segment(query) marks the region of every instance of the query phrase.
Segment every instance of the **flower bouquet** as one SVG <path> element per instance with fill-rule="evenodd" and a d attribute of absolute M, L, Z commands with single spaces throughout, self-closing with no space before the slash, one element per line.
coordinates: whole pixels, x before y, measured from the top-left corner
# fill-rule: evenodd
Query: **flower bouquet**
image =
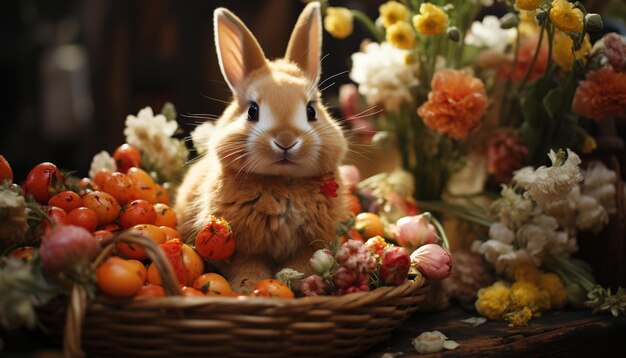
<path fill-rule="evenodd" d="M 613 314 L 623 313 L 626 304 L 622 288 L 615 294 L 595 285 L 589 264 L 573 257 L 583 232 L 599 233 L 624 206 L 623 185 L 619 170 L 605 153 L 604 163 L 590 160 L 596 147 L 625 122 L 626 106 L 625 67 L 626 39 L 618 33 L 599 35 L 593 44 L 590 37 L 604 28 L 600 15 L 588 12 L 581 3 L 559 0 L 475 1 L 388 1 L 379 6 L 379 16 L 373 20 L 357 10 L 327 6 L 324 29 L 339 39 L 352 35 L 353 23 L 362 24 L 370 36 L 352 56 L 351 80 L 356 83 L 339 89 L 341 108 L 359 141 L 398 151 L 401 169 L 364 179 L 360 199 L 370 210 L 381 214 L 388 225 L 398 226 L 403 215 L 416 215 L 412 211 L 428 210 L 470 223 L 475 242 L 454 253 L 456 265 L 451 278 L 443 282 L 447 296 L 474 303 L 481 314 L 492 319 L 505 319 L 518 326 L 547 310 L 561 307 L 567 302 L 575 306 L 591 305 L 596 310 L 611 310 Z M 390 196 L 389 177 L 404 176 L 400 189 Z M 477 16 L 494 7 L 500 16 Z"/>

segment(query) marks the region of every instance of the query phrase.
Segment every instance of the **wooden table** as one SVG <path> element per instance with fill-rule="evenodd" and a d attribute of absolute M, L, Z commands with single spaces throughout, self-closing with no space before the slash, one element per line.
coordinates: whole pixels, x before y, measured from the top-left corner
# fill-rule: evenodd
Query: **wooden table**
<path fill-rule="evenodd" d="M 402 357 L 418 355 L 411 344 L 412 339 L 424 331 L 439 330 L 449 338 L 459 343 L 460 347 L 455 350 L 425 356 L 518 356 L 537 357 L 556 356 L 575 357 L 579 356 L 594 357 L 604 354 L 617 357 L 626 357 L 626 317 L 615 318 L 605 313 L 593 315 L 589 310 L 569 310 L 550 312 L 540 318 L 531 320 L 527 327 L 512 328 L 507 326 L 506 322 L 488 322 L 476 327 L 460 321 L 476 315 L 457 306 L 453 306 L 441 312 L 423 313 L 416 312 L 394 332 L 391 339 L 369 351 L 364 357 L 371 358 L 378 358 L 384 353 L 403 353 Z M 49 338 L 40 333 L 26 332 L 20 332 L 5 338 L 6 349 L 0 356 L 5 357 L 60 357 L 60 347 Z"/>
<path fill-rule="evenodd" d="M 595 357 L 605 354 L 615 357 L 626 357 L 626 317 L 615 318 L 606 313 L 591 314 L 591 310 L 569 310 L 549 312 L 540 318 L 532 319 L 527 327 L 508 328 L 507 323 L 489 321 L 477 327 L 460 321 L 477 315 L 457 306 L 453 306 L 441 312 L 431 313 L 415 313 L 395 331 L 391 339 L 370 351 L 365 357 L 379 357 L 384 353 L 403 353 L 402 357 L 418 355 L 411 343 L 412 339 L 424 331 L 438 330 L 461 345 L 458 349 L 435 354 L 418 356 L 502 356 L 551 357 L 555 356 L 574 357 L 580 356 Z"/>

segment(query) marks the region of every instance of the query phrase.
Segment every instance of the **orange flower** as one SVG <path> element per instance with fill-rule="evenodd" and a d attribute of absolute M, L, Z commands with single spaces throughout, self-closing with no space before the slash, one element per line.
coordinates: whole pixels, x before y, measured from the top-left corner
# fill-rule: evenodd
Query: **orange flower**
<path fill-rule="evenodd" d="M 446 133 L 452 138 L 457 139 L 465 137 L 470 131 L 478 125 L 487 108 L 487 98 L 482 81 L 462 71 L 450 69 L 446 69 L 435 73 L 431 85 L 432 90 L 428 95 L 428 101 L 418 108 L 418 113 L 427 126 L 437 131 Z"/>
<path fill-rule="evenodd" d="M 531 64 L 537 48 L 537 43 L 539 39 L 538 35 L 532 36 L 522 36 L 520 40 L 520 45 L 518 49 L 518 58 L 514 68 L 512 62 L 502 67 L 498 72 L 498 76 L 501 78 L 506 79 L 510 76 L 511 80 L 518 82 L 522 80 Z M 546 69 L 548 61 L 548 55 L 549 49 L 546 39 L 544 38 L 537 54 L 537 58 L 527 80 L 532 81 L 542 76 Z"/>
<path fill-rule="evenodd" d="M 589 73 L 584 81 L 581 81 L 576 91 L 573 102 L 572 107 L 573 112 L 584 117 L 599 121 L 611 116 L 619 118 L 626 118 L 626 73 L 622 72 L 615 72 L 609 65 L 596 71 Z"/>

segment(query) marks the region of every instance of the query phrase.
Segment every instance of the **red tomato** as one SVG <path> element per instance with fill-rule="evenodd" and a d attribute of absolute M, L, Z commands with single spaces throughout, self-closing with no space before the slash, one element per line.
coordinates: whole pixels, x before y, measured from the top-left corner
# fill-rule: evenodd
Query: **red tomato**
<path fill-rule="evenodd" d="M 125 143 L 120 146 L 114 151 L 113 156 L 115 160 L 117 169 L 120 172 L 126 173 L 131 167 L 141 167 L 141 153 L 137 148 Z"/>
<path fill-rule="evenodd" d="M 94 232 L 93 233 L 93 234 L 97 241 L 100 242 L 113 236 L 113 233 L 109 231 L 103 230 L 99 230 Z"/>
<path fill-rule="evenodd" d="M 94 180 L 96 184 L 99 188 L 103 188 L 104 183 L 112 174 L 112 172 L 106 169 L 102 169 L 96 173 Z"/>
<path fill-rule="evenodd" d="M 122 228 L 119 224 L 115 223 L 111 223 L 99 227 L 99 231 L 100 230 L 108 231 L 112 233 L 122 230 Z"/>
<path fill-rule="evenodd" d="M 58 207 L 52 206 L 45 207 L 45 211 L 49 218 L 51 219 L 52 223 L 45 219 L 42 220 L 42 224 L 43 232 L 46 233 L 54 227 L 61 225 L 69 225 L 71 224 L 68 216 L 66 212 L 62 209 Z"/>
<path fill-rule="evenodd" d="M 0 183 L 5 180 L 8 180 L 11 184 L 13 180 L 13 173 L 11 168 L 8 162 L 4 157 L 4 156 L 0 155 Z"/>
<path fill-rule="evenodd" d="M 157 218 L 157 214 L 152 204 L 145 200 L 137 199 L 124 206 L 120 214 L 119 222 L 122 227 L 127 228 L 139 224 L 155 224 Z"/>
<path fill-rule="evenodd" d="M 83 195 L 91 191 L 99 191 L 100 189 L 98 185 L 97 185 L 95 181 L 89 178 L 86 177 L 81 179 L 77 182 L 77 185 L 80 190 L 80 195 Z"/>
<path fill-rule="evenodd" d="M 208 223 L 199 231 L 195 241 L 195 249 L 204 259 L 211 260 L 225 260 L 231 257 L 235 250 L 235 241 L 230 226 L 227 221 L 222 218 L 216 218 L 211 216 Z"/>
<path fill-rule="evenodd" d="M 68 214 L 69 220 L 72 225 L 80 226 L 84 228 L 90 232 L 94 232 L 97 228 L 98 220 L 96 213 L 92 210 L 86 207 L 79 207 L 71 210 Z"/>
<path fill-rule="evenodd" d="M 60 207 L 68 213 L 72 210 L 82 206 L 82 200 L 79 195 L 72 191 L 64 191 L 51 197 L 48 201 L 48 205 L 53 206 Z"/>
<path fill-rule="evenodd" d="M 41 204 L 46 204 L 52 196 L 64 190 L 64 182 L 63 177 L 59 169 L 54 164 L 47 162 L 39 164 L 32 168 L 22 186 L 24 191 L 25 196 L 32 195 L 35 200 Z"/>

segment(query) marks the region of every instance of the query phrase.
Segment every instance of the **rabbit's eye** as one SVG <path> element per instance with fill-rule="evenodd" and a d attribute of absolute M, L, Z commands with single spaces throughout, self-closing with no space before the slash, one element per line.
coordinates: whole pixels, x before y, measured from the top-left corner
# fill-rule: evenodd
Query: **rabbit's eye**
<path fill-rule="evenodd" d="M 255 122 L 258 121 L 258 112 L 259 112 L 258 108 L 258 104 L 255 102 L 251 101 L 250 104 L 248 111 L 248 116 L 247 120 Z"/>
<path fill-rule="evenodd" d="M 317 119 L 316 116 L 316 111 L 311 104 L 312 103 L 308 103 L 306 108 L 308 121 L 314 121 Z"/>

